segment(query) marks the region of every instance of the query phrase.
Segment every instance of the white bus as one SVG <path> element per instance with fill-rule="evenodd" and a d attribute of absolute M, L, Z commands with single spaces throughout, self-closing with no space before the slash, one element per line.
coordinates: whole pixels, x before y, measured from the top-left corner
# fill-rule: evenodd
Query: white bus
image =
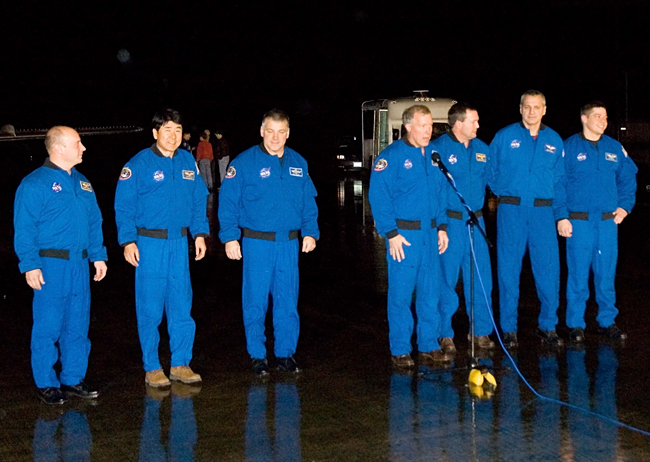
<path fill-rule="evenodd" d="M 416 104 L 425 105 L 430 109 L 434 123 L 432 139 L 444 134 L 448 127 L 448 112 L 450 108 L 456 101 L 449 98 L 434 98 L 427 95 L 427 90 L 416 90 L 414 96 L 391 99 L 381 99 L 362 102 L 362 147 L 363 153 L 362 160 L 363 168 L 370 169 L 377 155 L 390 144 L 404 135 L 402 124 L 402 115 L 405 109 Z"/>

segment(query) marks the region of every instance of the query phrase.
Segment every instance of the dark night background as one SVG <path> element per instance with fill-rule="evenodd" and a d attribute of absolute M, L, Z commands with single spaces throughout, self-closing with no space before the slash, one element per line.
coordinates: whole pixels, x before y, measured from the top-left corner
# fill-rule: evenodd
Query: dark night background
<path fill-rule="evenodd" d="M 333 144 L 337 135 L 360 134 L 360 105 L 364 100 L 408 96 L 416 89 L 428 89 L 430 95 L 471 101 L 479 107 L 482 126 L 478 136 L 489 142 L 497 129 L 518 119 L 518 96 L 529 87 L 544 91 L 549 103 L 545 122 L 566 137 L 579 129 L 578 108 L 589 99 L 600 99 L 610 107 L 610 135 L 626 114 L 626 74 L 629 119 L 644 119 L 650 96 L 647 86 L 650 43 L 643 0 L 549 1 L 541 2 L 415 2 L 158 2 L 150 5 L 137 2 L 52 2 L 47 6 L 26 5 L 3 8 L 0 124 L 12 123 L 18 128 L 43 128 L 58 124 L 81 126 L 129 124 L 147 127 L 154 111 L 164 105 L 179 109 L 195 132 L 205 127 L 225 129 L 236 151 L 257 142 L 260 115 L 272 107 L 284 108 L 292 117 L 292 144 L 310 158 L 309 148 L 324 148 Z"/>

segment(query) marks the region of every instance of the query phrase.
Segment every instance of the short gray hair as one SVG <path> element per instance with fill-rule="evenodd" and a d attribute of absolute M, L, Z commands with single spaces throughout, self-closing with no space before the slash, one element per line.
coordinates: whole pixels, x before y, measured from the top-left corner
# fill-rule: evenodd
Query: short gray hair
<path fill-rule="evenodd" d="M 414 105 L 404 110 L 402 117 L 402 121 L 404 125 L 411 124 L 413 121 L 415 113 L 420 113 L 426 115 L 431 115 L 430 109 L 424 105 Z"/>
<path fill-rule="evenodd" d="M 528 90 L 522 94 L 520 101 L 520 106 L 523 106 L 524 99 L 528 96 L 537 96 L 541 97 L 544 106 L 546 106 L 546 99 L 543 93 L 539 91 L 530 89 L 532 90 Z"/>

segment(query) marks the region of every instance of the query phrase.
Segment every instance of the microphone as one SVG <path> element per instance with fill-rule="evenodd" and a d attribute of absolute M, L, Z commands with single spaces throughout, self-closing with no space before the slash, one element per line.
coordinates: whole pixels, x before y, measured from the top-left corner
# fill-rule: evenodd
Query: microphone
<path fill-rule="evenodd" d="M 440 169 L 444 175 L 452 181 L 453 181 L 453 177 L 441 160 L 440 154 L 437 151 L 433 150 L 431 156 L 432 164 Z"/>

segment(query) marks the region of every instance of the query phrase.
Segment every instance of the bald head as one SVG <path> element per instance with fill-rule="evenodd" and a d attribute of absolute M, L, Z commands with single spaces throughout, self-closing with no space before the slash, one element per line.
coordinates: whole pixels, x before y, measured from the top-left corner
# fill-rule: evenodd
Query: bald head
<path fill-rule="evenodd" d="M 62 126 L 55 126 L 48 130 L 45 140 L 45 145 L 51 160 L 54 164 L 69 172 L 72 167 L 82 162 L 82 157 L 83 153 L 86 149 L 81 142 L 79 134 L 73 128 Z"/>
<path fill-rule="evenodd" d="M 46 149 L 50 155 L 53 148 L 55 144 L 62 144 L 65 136 L 66 130 L 74 130 L 69 127 L 61 126 L 54 126 L 48 130 L 44 141 Z"/>

